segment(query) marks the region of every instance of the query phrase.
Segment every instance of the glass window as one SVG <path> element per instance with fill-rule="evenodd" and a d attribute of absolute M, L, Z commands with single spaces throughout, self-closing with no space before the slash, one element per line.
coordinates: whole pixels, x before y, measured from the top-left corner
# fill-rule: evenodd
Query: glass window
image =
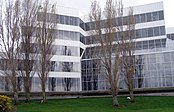
<path fill-rule="evenodd" d="M 162 47 L 165 47 L 166 43 L 166 39 L 162 39 L 161 42 L 162 40 Z"/>
<path fill-rule="evenodd" d="M 146 19 L 145 14 L 140 14 L 140 17 L 141 23 L 146 22 Z"/>
<path fill-rule="evenodd" d="M 63 15 L 60 15 L 60 24 L 65 24 L 64 17 Z"/>
<path fill-rule="evenodd" d="M 153 35 L 153 28 L 148 28 L 148 37 L 152 37 Z"/>
<path fill-rule="evenodd" d="M 90 30 L 90 28 L 89 23 L 85 23 L 85 25 L 86 31 Z"/>
<path fill-rule="evenodd" d="M 142 37 L 148 37 L 148 30 L 146 29 L 142 29 Z"/>
<path fill-rule="evenodd" d="M 70 25 L 74 25 L 73 17 L 68 18 L 70 19 Z"/>
<path fill-rule="evenodd" d="M 174 34 L 170 34 L 171 39 L 174 40 Z"/>
<path fill-rule="evenodd" d="M 126 16 L 127 17 L 123 17 L 123 25 L 127 25 L 128 23 L 128 17 Z"/>
<path fill-rule="evenodd" d="M 70 38 L 70 32 L 68 31 L 64 31 L 64 39 L 69 40 Z"/>
<path fill-rule="evenodd" d="M 141 38 L 141 29 L 137 30 L 136 31 L 136 38 Z"/>
<path fill-rule="evenodd" d="M 159 20 L 158 12 L 153 12 L 152 15 L 152 20 L 155 21 Z"/>
<path fill-rule="evenodd" d="M 159 36 L 160 34 L 159 27 L 154 27 L 154 36 Z"/>
<path fill-rule="evenodd" d="M 146 15 L 147 19 L 147 23 L 148 22 L 152 21 L 151 17 L 151 13 L 147 13 Z"/>
<path fill-rule="evenodd" d="M 159 20 L 164 20 L 164 15 L 163 11 L 159 11 Z"/>
<path fill-rule="evenodd" d="M 136 42 L 136 50 L 141 50 L 142 48 L 142 42 Z"/>
<path fill-rule="evenodd" d="M 147 41 L 143 41 L 143 49 L 148 49 L 148 42 Z"/>
<path fill-rule="evenodd" d="M 70 21 L 68 20 L 70 20 L 69 17 L 70 16 L 64 16 L 65 18 L 65 23 L 66 25 L 70 25 Z"/>
<path fill-rule="evenodd" d="M 80 33 L 76 32 L 75 31 L 75 36 L 74 40 L 79 41 L 80 39 Z"/>
<path fill-rule="evenodd" d="M 135 15 L 134 18 L 135 16 L 135 23 L 140 23 L 140 19 L 139 15 Z"/>
<path fill-rule="evenodd" d="M 61 24 L 60 23 L 60 15 L 57 15 L 57 23 Z"/>
<path fill-rule="evenodd" d="M 78 26 L 79 24 L 79 19 L 75 17 L 73 17 L 73 22 L 75 26 Z"/>
<path fill-rule="evenodd" d="M 150 40 L 149 43 L 149 49 L 153 49 L 155 47 L 154 44 L 154 40 Z"/>
<path fill-rule="evenodd" d="M 167 34 L 167 38 L 171 39 L 171 34 Z"/>
<path fill-rule="evenodd" d="M 116 20 L 119 26 L 122 25 L 122 18 L 120 17 L 119 16 Z M 106 23 L 104 24 L 107 24 L 107 20 Z"/>
<path fill-rule="evenodd" d="M 63 39 L 64 34 L 63 36 L 63 30 L 59 30 L 59 34 L 58 38 L 61 39 Z"/>
<path fill-rule="evenodd" d="M 155 44 L 156 48 L 160 48 L 161 46 L 161 40 L 159 39 L 157 40 L 155 40 Z"/>
<path fill-rule="evenodd" d="M 80 42 L 83 42 L 81 43 L 86 44 L 85 41 L 86 38 L 81 34 L 80 35 Z"/>
<path fill-rule="evenodd" d="M 164 26 L 160 26 L 160 35 L 165 35 L 165 27 Z"/>
<path fill-rule="evenodd" d="M 90 30 L 94 30 L 95 28 L 95 24 L 96 23 L 92 22 L 88 25 L 90 25 Z"/>
<path fill-rule="evenodd" d="M 80 19 L 79 18 L 80 23 L 80 27 L 84 30 L 86 30 L 85 27 L 85 23 Z"/>
<path fill-rule="evenodd" d="M 172 53 L 165 52 L 167 53 L 163 53 L 164 58 L 164 62 L 170 62 L 171 60 L 171 55 L 170 54 Z M 169 68 L 171 68 L 170 66 Z"/>

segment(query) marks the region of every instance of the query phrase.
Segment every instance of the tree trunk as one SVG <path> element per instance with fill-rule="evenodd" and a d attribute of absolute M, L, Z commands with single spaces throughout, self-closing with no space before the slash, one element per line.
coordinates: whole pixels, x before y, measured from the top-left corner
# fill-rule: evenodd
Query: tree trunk
<path fill-rule="evenodd" d="M 25 96 L 26 98 L 25 103 L 28 103 L 30 100 L 30 92 L 29 88 L 26 88 L 25 92 Z"/>
<path fill-rule="evenodd" d="M 25 99 L 26 97 L 25 103 L 28 103 L 30 100 L 30 92 L 31 84 L 31 80 L 30 79 L 32 78 L 28 77 L 27 78 L 26 80 L 26 76 L 24 79 L 25 80 L 24 84 L 25 88 Z"/>
<path fill-rule="evenodd" d="M 113 106 L 119 106 L 119 104 L 118 100 L 117 95 L 113 95 L 112 99 L 113 97 Z"/>
<path fill-rule="evenodd" d="M 130 90 L 130 101 L 131 103 L 135 102 L 134 93 L 133 95 L 133 90 Z"/>
<path fill-rule="evenodd" d="M 129 87 L 130 100 L 131 103 L 135 102 L 134 93 L 133 94 L 134 90 L 134 89 L 131 83 L 127 86 L 129 86 L 128 89 Z M 132 80 L 131 79 L 131 81 L 132 81 Z"/>
<path fill-rule="evenodd" d="M 14 105 L 18 105 L 19 104 L 18 91 L 16 88 L 14 91 Z"/>
<path fill-rule="evenodd" d="M 46 103 L 47 99 L 46 98 L 45 87 L 45 83 L 43 81 L 42 86 L 42 102 L 40 103 Z"/>

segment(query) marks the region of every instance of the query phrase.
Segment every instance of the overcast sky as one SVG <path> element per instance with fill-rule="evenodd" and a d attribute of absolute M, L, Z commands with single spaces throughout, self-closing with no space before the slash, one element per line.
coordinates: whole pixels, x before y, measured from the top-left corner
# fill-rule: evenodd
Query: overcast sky
<path fill-rule="evenodd" d="M 174 0 L 123 0 L 124 7 L 134 6 L 146 4 L 150 3 L 163 1 L 164 5 L 165 17 L 166 27 L 174 27 Z M 81 12 L 88 14 L 90 6 L 92 0 L 57 0 L 57 5 L 61 5 L 62 6 L 75 8 L 80 9 Z M 96 1 L 100 2 L 101 7 L 104 7 L 104 5 L 106 1 L 107 0 L 98 0 Z M 52 0 L 54 1 L 56 0 Z"/>

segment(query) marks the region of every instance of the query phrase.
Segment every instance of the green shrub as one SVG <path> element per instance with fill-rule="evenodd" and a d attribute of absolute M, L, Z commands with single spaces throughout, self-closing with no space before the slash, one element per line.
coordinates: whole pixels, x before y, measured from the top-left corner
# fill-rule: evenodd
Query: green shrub
<path fill-rule="evenodd" d="M 12 101 L 9 97 L 2 95 L 0 95 L 0 112 L 12 112 Z"/>

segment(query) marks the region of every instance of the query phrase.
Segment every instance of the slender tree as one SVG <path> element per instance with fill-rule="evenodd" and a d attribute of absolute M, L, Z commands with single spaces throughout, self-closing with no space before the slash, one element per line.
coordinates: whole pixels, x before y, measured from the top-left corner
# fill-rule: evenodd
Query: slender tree
<path fill-rule="evenodd" d="M 129 8 L 129 13 L 126 19 L 126 27 L 124 32 L 122 29 L 121 34 L 121 38 L 119 42 L 118 41 L 120 48 L 122 60 L 123 69 L 123 73 L 125 77 L 125 81 L 127 85 L 130 95 L 131 100 L 129 101 L 134 102 L 135 98 L 134 100 L 133 90 L 134 92 L 134 84 L 133 77 L 135 73 L 135 54 L 134 56 L 135 50 L 135 25 L 133 13 L 133 8 Z"/>
<path fill-rule="evenodd" d="M 22 3 L 22 18 L 21 22 L 22 36 L 21 34 L 22 39 L 21 52 L 21 56 L 22 62 L 21 60 L 21 65 L 20 70 L 21 68 L 21 73 L 24 83 L 24 88 L 26 100 L 26 104 L 30 99 L 30 94 L 32 82 L 32 78 L 35 72 L 34 61 L 35 60 L 37 55 L 36 48 L 36 40 L 37 40 L 34 36 L 37 24 L 37 17 L 38 5 L 38 0 L 23 0 Z M 31 54 L 36 53 L 33 55 Z"/>
<path fill-rule="evenodd" d="M 64 90 L 66 91 L 70 91 L 71 90 L 72 82 L 72 78 L 63 78 L 63 82 Z M 73 62 L 62 62 L 62 71 L 65 72 L 71 72 L 73 68 Z M 64 49 L 63 48 L 63 53 L 64 55 L 71 56 L 71 53 L 70 49 L 66 48 L 68 47 L 66 45 Z"/>
<path fill-rule="evenodd" d="M 42 92 L 43 102 L 44 103 L 45 103 L 47 99 L 46 98 L 46 93 L 45 93 L 47 81 L 49 73 L 49 71 L 51 67 L 50 61 L 53 56 L 55 52 L 54 45 L 53 46 L 55 39 L 55 34 L 54 36 L 56 26 L 55 19 L 55 5 L 53 5 L 50 7 L 48 0 L 46 0 L 42 7 L 41 5 L 40 8 L 38 16 L 38 21 L 39 19 L 37 26 L 37 37 L 39 50 L 38 61 L 38 75 L 41 81 Z"/>
<path fill-rule="evenodd" d="M 142 56 L 143 55 L 138 55 L 136 59 L 136 65 L 135 74 L 137 78 L 138 76 L 138 88 L 142 88 L 143 83 L 144 79 L 143 81 L 144 78 L 144 75 L 142 71 L 143 71 L 144 64 L 144 60 Z"/>
<path fill-rule="evenodd" d="M 119 106 L 119 105 L 117 97 L 119 89 L 119 85 L 120 67 L 120 49 L 118 45 L 116 44 L 115 39 L 117 35 L 115 35 L 119 28 L 118 22 L 116 18 L 120 17 L 122 14 L 122 2 L 115 2 L 112 0 L 107 0 L 106 3 L 104 10 L 103 17 L 104 15 L 105 20 L 102 19 L 102 15 L 100 6 L 99 5 L 95 0 L 91 5 L 91 9 L 89 14 L 90 22 L 94 24 L 91 24 L 92 27 L 93 25 L 93 30 L 90 31 L 90 36 L 91 34 L 93 38 L 96 39 L 97 44 L 94 45 L 96 49 L 97 53 L 96 57 L 100 59 L 101 64 L 102 68 L 100 68 L 105 70 L 104 74 L 106 78 L 106 79 L 110 86 L 110 90 L 113 98 L 113 105 L 115 106 Z"/>
<path fill-rule="evenodd" d="M 1 57 L 1 63 L 3 67 L 2 72 L 4 76 L 8 79 L 10 86 L 11 86 L 14 93 L 14 103 L 17 104 L 19 103 L 18 94 L 18 87 L 17 78 L 19 74 L 18 71 L 18 67 L 19 63 L 18 58 L 19 60 L 19 55 L 20 49 L 19 51 L 20 45 L 20 33 L 21 35 L 20 26 L 20 21 L 21 16 L 20 7 L 20 0 L 8 0 L 4 2 L 4 17 L 2 22 L 0 38 L 1 48 L 2 51 L 0 55 Z"/>

